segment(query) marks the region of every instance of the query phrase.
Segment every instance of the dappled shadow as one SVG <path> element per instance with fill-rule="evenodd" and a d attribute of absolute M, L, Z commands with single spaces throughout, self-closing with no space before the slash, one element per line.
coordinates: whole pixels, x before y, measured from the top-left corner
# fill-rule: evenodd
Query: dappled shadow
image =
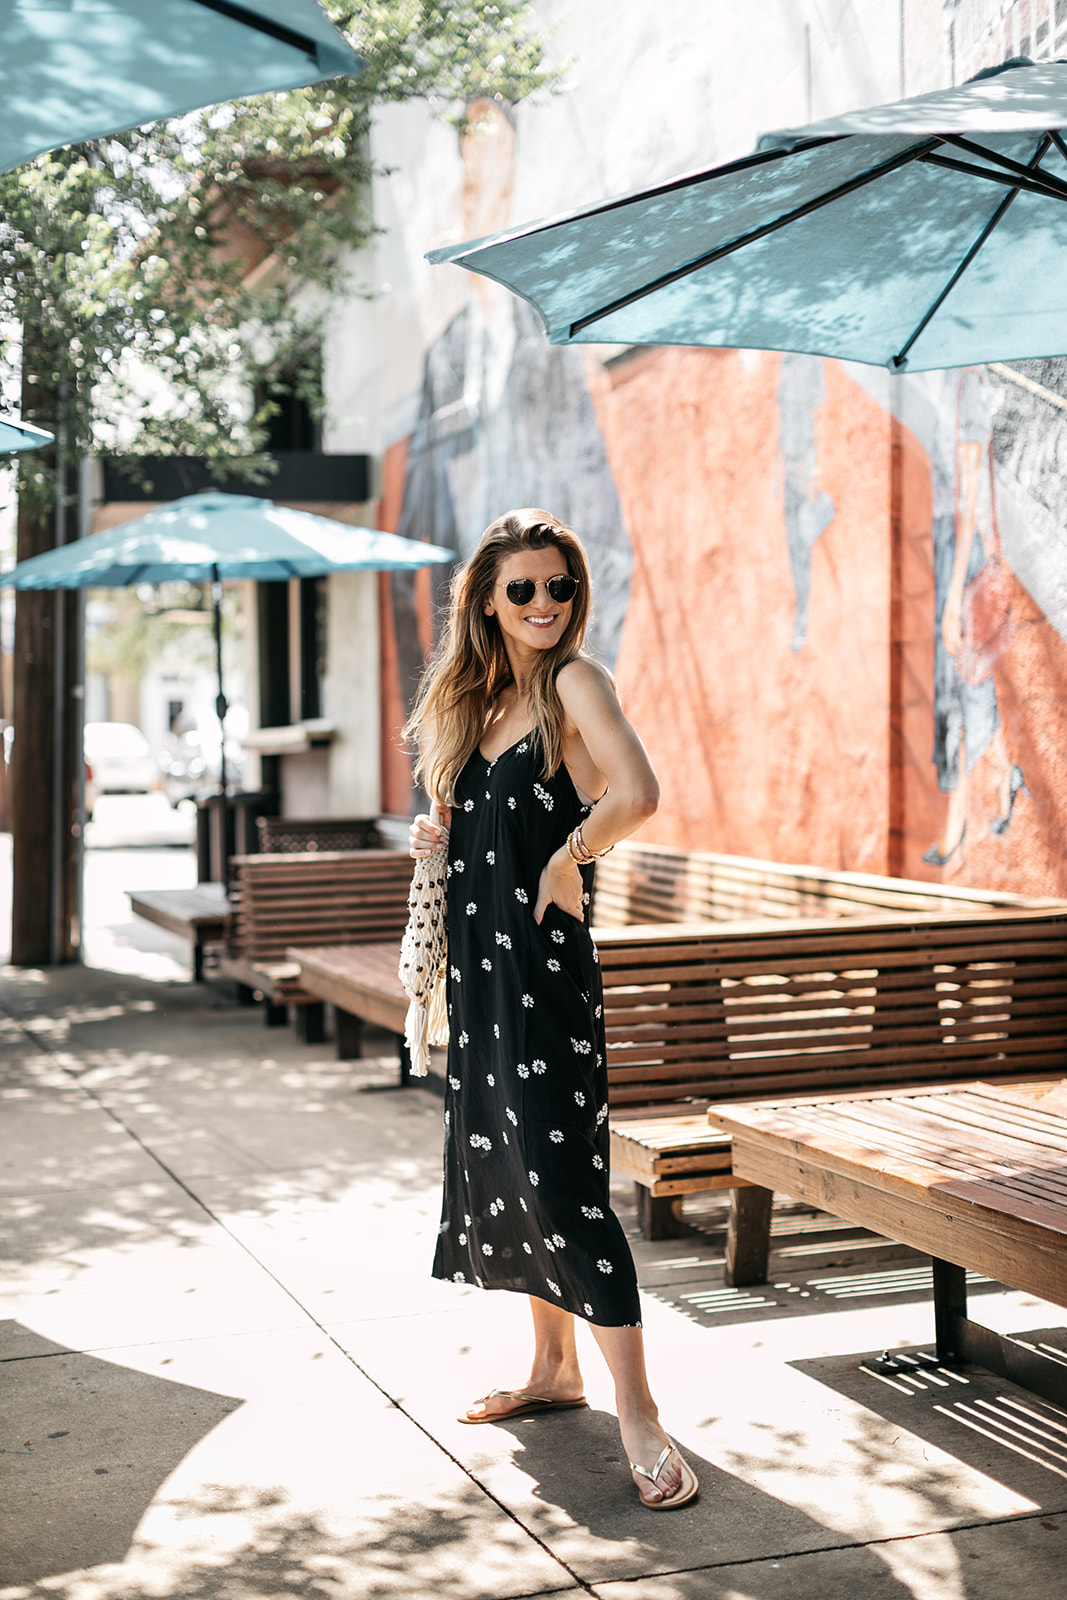
<path fill-rule="evenodd" d="M 57 1345 L 15 1321 L 0 1322 L 0 1369 L 4 1373 L 4 1534 L 0 1556 L 0 1585 L 26 1585 L 72 1569 L 123 1560 L 142 1517 L 165 1479 L 206 1435 L 242 1404 L 241 1400 L 157 1377 Z"/>

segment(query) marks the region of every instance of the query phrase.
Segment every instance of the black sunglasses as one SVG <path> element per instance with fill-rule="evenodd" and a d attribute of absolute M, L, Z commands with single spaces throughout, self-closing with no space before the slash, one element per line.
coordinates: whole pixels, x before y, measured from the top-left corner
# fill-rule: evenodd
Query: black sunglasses
<path fill-rule="evenodd" d="M 545 587 L 550 598 L 557 603 L 565 603 L 574 599 L 580 581 L 569 574 L 561 574 L 546 580 Z M 513 579 L 504 585 L 507 598 L 513 605 L 521 607 L 530 603 L 536 594 L 538 581 L 526 578 Z"/>

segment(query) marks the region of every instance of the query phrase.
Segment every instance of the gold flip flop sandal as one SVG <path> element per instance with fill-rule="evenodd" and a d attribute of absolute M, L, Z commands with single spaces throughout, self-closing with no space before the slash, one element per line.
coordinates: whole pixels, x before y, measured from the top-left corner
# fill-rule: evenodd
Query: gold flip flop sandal
<path fill-rule="evenodd" d="M 635 1462 L 629 1462 L 631 1470 L 650 1480 L 658 1488 L 658 1479 L 673 1452 L 677 1454 L 682 1474 L 681 1482 L 674 1493 L 658 1501 L 651 1501 L 638 1491 L 642 1503 L 648 1510 L 659 1511 L 679 1508 L 695 1499 L 699 1492 L 699 1482 L 685 1460 L 672 1444 L 667 1443 L 652 1469 L 647 1469 Z"/>
<path fill-rule="evenodd" d="M 467 1414 L 458 1418 L 461 1423 L 472 1425 L 495 1423 L 525 1416 L 587 1407 L 587 1400 L 583 1397 L 572 1400 L 555 1400 L 534 1395 L 526 1391 L 507 1391 L 495 1390 L 473 1404 L 484 1405 L 487 1400 L 498 1397 L 514 1400 L 515 1404 L 504 1409 L 478 1416 Z"/>

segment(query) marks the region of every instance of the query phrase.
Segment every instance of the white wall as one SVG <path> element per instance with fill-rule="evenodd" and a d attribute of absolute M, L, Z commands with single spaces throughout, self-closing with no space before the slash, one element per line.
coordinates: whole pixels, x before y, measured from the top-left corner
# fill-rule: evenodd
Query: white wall
<path fill-rule="evenodd" d="M 330 747 L 328 769 L 328 814 L 339 816 L 370 816 L 380 811 L 380 766 L 381 726 L 379 692 L 379 665 L 378 574 L 357 572 L 332 575 L 328 585 L 327 668 L 325 716 L 337 724 L 338 734 Z"/>

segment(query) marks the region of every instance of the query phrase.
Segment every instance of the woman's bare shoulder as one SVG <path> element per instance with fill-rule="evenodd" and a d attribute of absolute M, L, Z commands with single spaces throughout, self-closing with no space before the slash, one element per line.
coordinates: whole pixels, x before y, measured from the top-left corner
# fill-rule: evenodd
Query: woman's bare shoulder
<path fill-rule="evenodd" d="M 576 657 L 563 665 L 556 674 L 556 685 L 564 704 L 573 695 L 595 695 L 602 696 L 606 693 L 613 699 L 617 698 L 614 679 L 608 670 L 590 657 Z"/>

